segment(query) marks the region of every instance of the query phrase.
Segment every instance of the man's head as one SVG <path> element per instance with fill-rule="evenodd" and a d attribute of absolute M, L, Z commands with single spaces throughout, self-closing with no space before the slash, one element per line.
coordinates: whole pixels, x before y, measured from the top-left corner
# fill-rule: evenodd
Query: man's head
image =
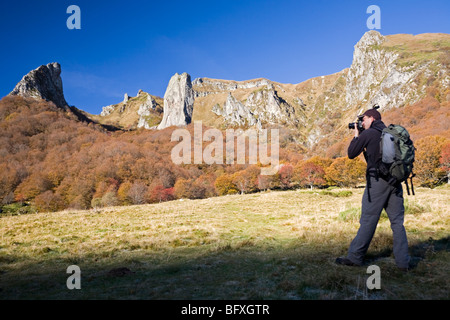
<path fill-rule="evenodd" d="M 381 120 L 381 114 L 375 109 L 368 109 L 363 115 L 363 126 L 365 130 L 369 129 L 372 124 L 375 120 Z"/>

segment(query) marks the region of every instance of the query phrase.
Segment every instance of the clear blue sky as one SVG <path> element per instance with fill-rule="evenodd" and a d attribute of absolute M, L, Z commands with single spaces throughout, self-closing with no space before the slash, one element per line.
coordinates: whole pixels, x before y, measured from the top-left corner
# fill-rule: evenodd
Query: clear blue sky
<path fill-rule="evenodd" d="M 61 64 L 64 93 L 68 103 L 93 114 L 99 114 L 103 106 L 120 102 L 125 92 L 134 97 L 140 89 L 162 98 L 171 75 L 186 72 L 193 78 L 202 77 L 235 80 L 246 80 L 261 77 L 284 83 L 299 83 L 312 77 L 334 73 L 350 66 L 355 44 L 367 30 L 366 22 L 370 15 L 365 12 L 369 5 L 378 5 L 381 10 L 381 35 L 403 33 L 416 34 L 432 32 L 450 33 L 450 0 L 407 1 L 403 0 L 387 1 L 345 0 L 339 1 L 231 0 L 113 1 L 53 0 L 31 1 L 10 1 L 0 3 L 0 97 L 7 95 L 25 74 L 43 64 L 56 61 Z M 66 27 L 67 7 L 74 4 L 81 8 L 81 30 L 70 30 Z"/>

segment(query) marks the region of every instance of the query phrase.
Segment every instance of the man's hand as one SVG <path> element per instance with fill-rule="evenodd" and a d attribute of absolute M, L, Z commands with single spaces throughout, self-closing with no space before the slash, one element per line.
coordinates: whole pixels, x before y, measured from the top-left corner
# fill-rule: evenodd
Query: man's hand
<path fill-rule="evenodd" d="M 359 135 L 359 131 L 356 125 L 355 124 L 354 132 L 354 136 L 356 139 Z"/>

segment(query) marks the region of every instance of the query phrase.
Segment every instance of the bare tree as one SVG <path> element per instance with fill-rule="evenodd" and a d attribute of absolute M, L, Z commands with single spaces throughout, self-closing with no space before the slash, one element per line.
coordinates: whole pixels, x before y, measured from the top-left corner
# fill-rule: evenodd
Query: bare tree
<path fill-rule="evenodd" d="M 148 189 L 147 185 L 142 182 L 138 181 L 133 183 L 129 191 L 128 192 L 128 196 L 133 204 L 141 204 L 145 203 L 146 199 L 146 195 L 148 191 Z"/>

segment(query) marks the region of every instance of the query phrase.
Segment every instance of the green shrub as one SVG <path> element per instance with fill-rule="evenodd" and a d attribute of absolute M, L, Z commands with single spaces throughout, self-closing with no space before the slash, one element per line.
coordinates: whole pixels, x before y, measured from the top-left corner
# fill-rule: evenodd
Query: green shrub
<path fill-rule="evenodd" d="M 28 214 L 35 213 L 38 211 L 35 207 L 25 203 L 13 203 L 11 204 L 5 205 L 1 207 L 1 211 L 0 215 L 15 215 Z"/>

